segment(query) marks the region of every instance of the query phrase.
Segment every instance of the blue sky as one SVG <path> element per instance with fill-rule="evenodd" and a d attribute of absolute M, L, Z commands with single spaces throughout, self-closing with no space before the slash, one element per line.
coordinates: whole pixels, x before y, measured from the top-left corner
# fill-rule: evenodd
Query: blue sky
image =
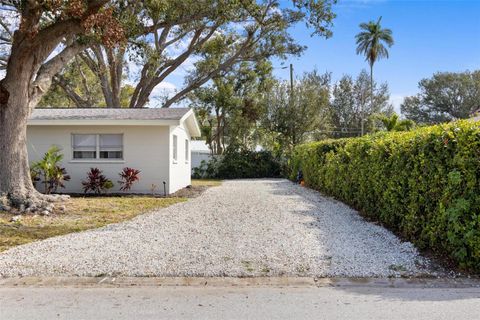
<path fill-rule="evenodd" d="M 390 50 L 390 59 L 379 61 L 374 68 L 374 76 L 377 81 L 387 82 L 390 88 L 392 102 L 397 109 L 404 96 L 412 95 L 418 92 L 417 84 L 422 78 L 429 77 L 434 73 L 440 71 L 459 71 L 480 69 L 480 0 L 422 0 L 339 0 L 334 9 L 337 15 L 333 29 L 333 37 L 327 40 L 317 37 L 310 37 L 310 31 L 300 24 L 291 30 L 291 34 L 302 44 L 309 47 L 300 58 L 291 58 L 284 63 L 293 63 L 296 76 L 315 67 L 320 71 L 331 71 L 335 81 L 344 74 L 358 75 L 362 68 L 369 67 L 362 56 L 356 56 L 354 35 L 359 31 L 358 24 L 382 17 L 382 27 L 392 28 L 395 44 Z M 275 76 L 288 79 L 288 70 L 275 69 Z M 275 60 L 274 67 L 280 67 L 280 62 Z"/>

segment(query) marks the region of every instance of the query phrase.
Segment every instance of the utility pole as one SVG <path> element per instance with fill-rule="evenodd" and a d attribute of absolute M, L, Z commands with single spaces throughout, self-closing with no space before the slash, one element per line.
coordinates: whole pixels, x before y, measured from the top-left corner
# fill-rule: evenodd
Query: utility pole
<path fill-rule="evenodd" d="M 289 101 L 290 105 L 290 112 L 293 112 L 294 102 L 294 81 L 293 68 L 293 64 L 290 64 L 290 97 Z M 290 120 L 290 129 L 292 136 L 292 144 L 295 145 L 296 141 L 295 133 L 294 132 L 293 128 L 293 124 Z"/>
<path fill-rule="evenodd" d="M 364 134 L 364 112 L 363 108 L 364 110 L 363 101 L 362 103 L 360 115 L 361 119 L 361 136 L 365 135 Z"/>
<path fill-rule="evenodd" d="M 293 100 L 293 91 L 294 87 L 293 80 L 293 64 L 290 64 L 290 87 L 291 97 Z"/>

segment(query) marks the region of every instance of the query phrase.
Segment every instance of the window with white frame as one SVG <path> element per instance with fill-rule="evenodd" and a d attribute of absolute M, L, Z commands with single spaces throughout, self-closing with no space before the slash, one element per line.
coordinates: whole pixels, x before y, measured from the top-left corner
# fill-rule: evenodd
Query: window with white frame
<path fill-rule="evenodd" d="M 188 162 L 189 160 L 189 143 L 188 139 L 185 139 L 185 161 Z"/>
<path fill-rule="evenodd" d="M 123 134 L 72 134 L 73 159 L 107 159 L 105 160 L 112 159 L 119 160 L 123 159 Z"/>
<path fill-rule="evenodd" d="M 178 159 L 178 139 L 176 135 L 173 135 L 173 160 L 176 162 Z"/>
<path fill-rule="evenodd" d="M 120 134 L 99 134 L 99 149 L 100 159 L 123 159 L 123 136 Z"/>

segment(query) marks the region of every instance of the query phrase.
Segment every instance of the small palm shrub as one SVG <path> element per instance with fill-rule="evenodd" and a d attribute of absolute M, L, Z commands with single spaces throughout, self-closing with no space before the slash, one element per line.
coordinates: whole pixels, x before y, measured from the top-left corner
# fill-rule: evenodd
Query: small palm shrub
<path fill-rule="evenodd" d="M 102 171 L 97 168 L 91 168 L 87 175 L 87 180 L 82 181 L 83 189 L 85 193 L 91 191 L 96 194 L 100 194 L 107 191 L 114 187 L 113 182 L 105 177 L 102 173 Z"/>
<path fill-rule="evenodd" d="M 461 267 L 480 271 L 480 123 L 466 120 L 452 123 L 421 128 L 406 132 L 382 133 L 363 137 L 315 142 L 297 146 L 290 161 L 291 176 L 294 180 L 300 169 L 306 185 L 335 197 L 355 207 L 368 217 L 377 220 L 420 247 L 450 256 Z"/>
<path fill-rule="evenodd" d="M 60 149 L 56 146 L 51 146 L 40 161 L 32 163 L 30 168 L 30 172 L 33 184 L 36 185 L 40 180 L 43 185 L 45 194 L 49 194 L 53 192 L 57 192 L 58 187 L 65 188 L 65 181 L 69 181 L 70 177 L 67 173 L 66 169 L 60 166 L 60 164 L 63 159 L 63 154 L 61 154 Z"/>
<path fill-rule="evenodd" d="M 121 185 L 120 190 L 123 191 L 129 191 L 134 183 L 138 181 L 139 179 L 140 170 L 135 169 L 127 167 L 125 167 L 119 174 L 121 179 L 117 182 Z"/>

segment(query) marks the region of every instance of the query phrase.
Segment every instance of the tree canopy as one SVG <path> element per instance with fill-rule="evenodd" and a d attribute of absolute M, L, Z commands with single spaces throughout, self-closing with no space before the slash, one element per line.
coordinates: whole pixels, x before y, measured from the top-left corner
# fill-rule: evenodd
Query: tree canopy
<path fill-rule="evenodd" d="M 168 107 L 186 98 L 189 92 L 198 88 L 244 61 L 259 61 L 272 57 L 285 58 L 289 55 L 300 55 L 305 48 L 289 35 L 289 28 L 300 22 L 304 22 L 312 29 L 312 34 L 327 37 L 331 35 L 331 26 L 335 16 L 332 11 L 334 0 L 294 1 L 288 5 L 275 0 L 247 1 L 206 0 L 184 1 L 168 0 L 130 1 L 113 1 L 113 13 L 126 32 L 127 42 L 123 45 L 108 48 L 100 41 L 91 40 L 87 48 L 79 54 L 80 62 L 87 67 L 100 85 L 105 105 L 109 107 L 119 107 L 122 88 L 126 84 L 125 75 L 130 79 L 129 83 L 134 89 L 127 105 L 132 108 L 144 107 L 148 103 L 156 87 L 167 81 L 170 76 L 180 71 L 184 72 L 185 78 L 184 85 L 156 103 L 164 107 Z M 77 107 L 86 107 L 85 102 L 90 103 L 89 96 L 96 89 L 85 86 L 76 89 L 77 84 L 62 80 L 69 75 L 64 70 L 54 78 L 54 82 Z M 73 64 L 80 63 L 74 59 Z"/>
<path fill-rule="evenodd" d="M 480 69 L 472 72 L 468 71 L 458 73 L 446 72 L 435 73 L 432 78 L 422 79 L 419 83 L 420 93 L 414 96 L 406 97 L 401 106 L 401 110 L 405 117 L 418 123 L 431 124 L 449 121 L 457 119 L 462 119 L 469 118 L 474 112 L 480 108 Z"/>

